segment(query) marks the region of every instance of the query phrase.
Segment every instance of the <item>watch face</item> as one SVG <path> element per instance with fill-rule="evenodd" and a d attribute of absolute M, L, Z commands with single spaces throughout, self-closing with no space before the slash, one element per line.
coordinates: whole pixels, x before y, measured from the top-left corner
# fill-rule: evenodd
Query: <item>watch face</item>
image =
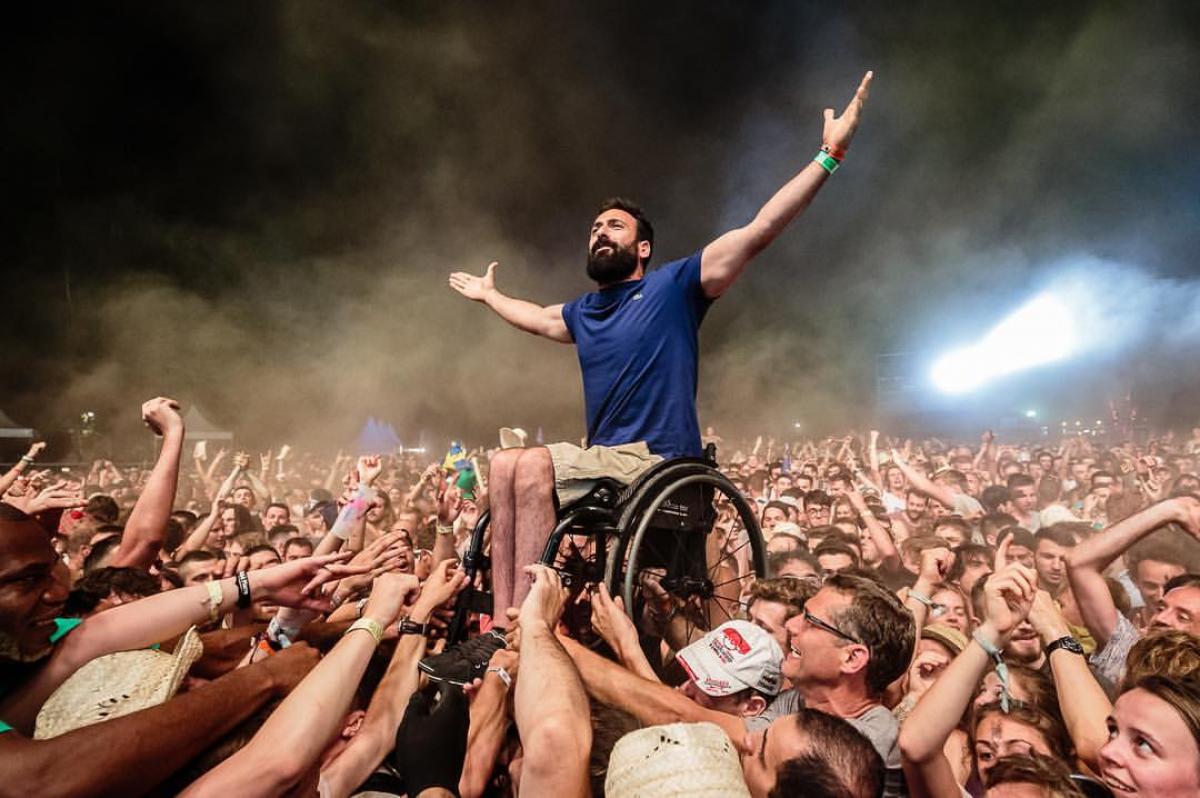
<path fill-rule="evenodd" d="M 1084 651 L 1082 646 L 1076 638 L 1072 637 L 1064 637 L 1051 644 L 1051 649 L 1057 648 L 1061 648 L 1076 654 L 1083 655 Z"/>

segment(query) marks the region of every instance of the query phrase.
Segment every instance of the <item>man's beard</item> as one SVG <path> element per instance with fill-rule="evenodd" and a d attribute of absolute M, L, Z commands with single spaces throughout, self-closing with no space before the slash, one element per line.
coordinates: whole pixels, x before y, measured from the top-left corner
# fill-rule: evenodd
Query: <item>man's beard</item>
<path fill-rule="evenodd" d="M 13 662 L 28 663 L 36 662 L 45 658 L 53 651 L 53 646 L 48 643 L 44 649 L 32 653 L 24 651 L 17 639 L 7 634 L 0 633 L 0 661 L 8 660 Z"/>
<path fill-rule="evenodd" d="M 637 255 L 633 247 L 622 249 L 608 239 L 600 238 L 588 253 L 587 270 L 588 277 L 603 286 L 626 280 L 635 272 L 638 266 Z M 611 247 L 606 254 L 597 254 L 597 250 L 604 246 Z"/>

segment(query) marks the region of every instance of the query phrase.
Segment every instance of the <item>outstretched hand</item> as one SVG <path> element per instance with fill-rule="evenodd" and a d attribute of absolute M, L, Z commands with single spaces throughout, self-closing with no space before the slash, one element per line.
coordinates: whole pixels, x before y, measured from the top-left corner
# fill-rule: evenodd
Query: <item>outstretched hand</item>
<path fill-rule="evenodd" d="M 836 116 L 833 108 L 824 109 L 824 126 L 822 142 L 835 157 L 841 157 L 849 147 L 858 126 L 863 106 L 869 94 L 869 88 L 873 78 L 873 71 L 867 71 L 854 96 L 840 116 Z"/>
<path fill-rule="evenodd" d="M 454 272 L 449 276 L 449 286 L 473 301 L 485 301 L 488 295 L 495 290 L 494 273 L 499 262 L 491 262 L 483 276 L 479 277 L 463 272 Z"/>

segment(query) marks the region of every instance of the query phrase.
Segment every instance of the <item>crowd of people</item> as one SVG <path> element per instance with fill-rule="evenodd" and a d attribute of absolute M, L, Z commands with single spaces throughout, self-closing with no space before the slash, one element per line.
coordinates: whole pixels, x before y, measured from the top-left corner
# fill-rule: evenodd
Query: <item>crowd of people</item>
<path fill-rule="evenodd" d="M 255 456 L 189 444 L 177 403 L 158 397 L 142 405 L 143 418 L 162 443 L 155 463 L 122 467 L 99 460 L 85 473 L 38 469 L 39 443 L 0 479 L 0 792 L 45 795 L 599 796 L 710 795 L 954 798 L 961 796 L 1197 796 L 1200 792 L 1200 431 L 1133 441 L 1080 436 L 1009 444 L 988 433 L 970 444 L 893 439 L 876 431 L 816 441 L 719 443 L 719 467 L 750 503 L 765 546 L 765 567 L 755 567 L 753 528 L 718 494 L 706 555 L 723 589 L 708 595 L 676 595 L 657 572 L 642 574 L 634 608 L 600 584 L 565 584 L 562 562 L 514 564 L 528 581 L 511 606 L 472 613 L 466 642 L 447 641 L 447 630 L 468 579 L 460 565 L 488 499 L 489 464 L 505 449 L 489 446 L 429 459 L 410 452 L 323 457 L 287 446 Z M 471 589 L 489 589 L 485 567 Z"/>

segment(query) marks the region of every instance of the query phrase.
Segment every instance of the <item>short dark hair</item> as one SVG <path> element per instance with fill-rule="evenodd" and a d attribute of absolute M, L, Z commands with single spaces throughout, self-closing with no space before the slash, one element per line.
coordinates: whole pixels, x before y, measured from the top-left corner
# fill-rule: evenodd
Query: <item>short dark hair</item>
<path fill-rule="evenodd" d="M 266 544 L 256 544 L 244 551 L 244 556 L 248 557 L 256 553 L 264 552 L 272 554 L 276 559 L 281 560 L 281 557 L 279 553 L 273 546 Z"/>
<path fill-rule="evenodd" d="M 1020 526 L 1012 526 L 1001 530 L 997 537 L 997 547 L 1001 544 L 1003 540 L 1010 536 L 1012 537 L 1012 541 L 1011 545 L 1021 546 L 1027 548 L 1033 552 L 1036 548 L 1036 541 L 1032 533 Z"/>
<path fill-rule="evenodd" d="M 113 497 L 106 494 L 99 494 L 89 498 L 84 508 L 85 513 L 98 521 L 111 524 L 116 522 L 119 516 L 119 506 Z"/>
<path fill-rule="evenodd" d="M 276 507 L 281 508 L 288 512 L 289 518 L 291 514 L 291 511 L 289 507 L 286 503 L 280 502 L 271 502 L 264 507 L 264 512 L 269 509 Z"/>
<path fill-rule="evenodd" d="M 282 552 L 285 556 L 288 549 L 293 546 L 304 546 L 308 548 L 310 552 L 315 550 L 311 540 L 305 537 L 291 537 L 286 540 L 282 547 Z"/>
<path fill-rule="evenodd" d="M 85 559 L 83 565 L 83 573 L 88 574 L 101 568 L 101 563 L 116 550 L 120 547 L 122 538 L 115 534 L 101 540 L 94 544 Z"/>
<path fill-rule="evenodd" d="M 816 574 L 821 574 L 820 564 L 808 550 L 801 548 L 785 551 L 775 552 L 768 556 L 767 572 L 772 578 L 776 577 L 780 570 L 788 563 L 794 561 L 802 561 L 808 564 Z"/>
<path fill-rule="evenodd" d="M 1070 526 L 1077 522 L 1061 522 L 1049 526 L 1040 528 L 1034 535 L 1036 541 L 1047 540 L 1063 547 L 1072 548 L 1077 545 L 1076 537 Z"/>
<path fill-rule="evenodd" d="M 843 542 L 836 540 L 828 540 L 824 542 L 813 551 L 813 556 L 819 559 L 823 555 L 842 555 L 850 558 L 852 565 L 856 566 L 860 563 L 861 559 L 860 555 L 850 546 Z"/>
<path fill-rule="evenodd" d="M 621 197 L 613 197 L 605 200 L 597 211 L 596 216 L 610 210 L 619 210 L 627 213 L 635 219 L 637 224 L 636 236 L 638 242 L 647 241 L 651 247 L 651 254 L 644 259 L 643 264 L 648 264 L 653 254 L 654 238 L 653 226 L 641 207 L 632 201 Z"/>
<path fill-rule="evenodd" d="M 795 720 L 810 746 L 804 752 L 785 761 L 779 768 L 774 785 L 767 798 L 785 798 L 802 795 L 811 798 L 874 798 L 882 793 L 885 776 L 885 764 L 872 743 L 846 720 L 810 708 L 800 708 Z"/>
<path fill-rule="evenodd" d="M 1016 473 L 1009 476 L 1006 481 L 1007 486 L 1010 491 L 1020 487 L 1031 487 L 1035 485 L 1035 480 L 1027 474 L 1023 473 Z"/>
<path fill-rule="evenodd" d="M 785 605 L 787 619 L 793 617 L 801 612 L 807 600 L 816 592 L 817 586 L 807 581 L 787 578 L 756 579 L 750 586 L 747 609 L 757 601 L 773 602 Z"/>
<path fill-rule="evenodd" d="M 902 605 L 897 596 L 878 583 L 862 577 L 845 574 L 833 574 L 825 582 L 825 586 L 852 597 L 851 603 L 838 613 L 834 621 L 869 648 L 870 656 L 866 671 L 866 687 L 870 697 L 880 696 L 889 685 L 906 672 L 911 659 L 915 644 L 916 631 L 911 613 Z"/>
<path fill-rule="evenodd" d="M 810 505 L 830 506 L 832 503 L 830 496 L 822 490 L 817 489 L 808 492 L 805 496 L 804 501 L 806 511 Z"/>
<path fill-rule="evenodd" d="M 217 555 L 210 551 L 198 549 L 189 552 L 176 562 L 176 567 L 181 567 L 185 565 L 198 562 L 202 563 L 215 561 L 219 559 Z"/>
<path fill-rule="evenodd" d="M 80 617 L 89 613 L 114 591 L 133 596 L 144 597 L 160 593 L 160 581 L 143 570 L 129 567 L 103 567 L 95 570 L 82 577 L 73 587 L 62 614 L 67 617 Z"/>

